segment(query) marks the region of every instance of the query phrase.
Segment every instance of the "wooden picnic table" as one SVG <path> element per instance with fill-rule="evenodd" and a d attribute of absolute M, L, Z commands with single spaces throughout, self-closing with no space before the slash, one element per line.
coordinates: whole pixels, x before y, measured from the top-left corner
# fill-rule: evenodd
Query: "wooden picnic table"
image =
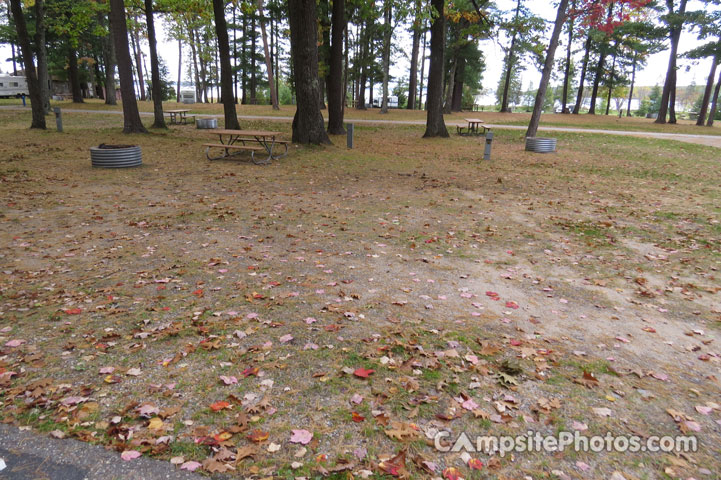
<path fill-rule="evenodd" d="M 482 120 L 477 118 L 466 118 L 464 119 L 467 123 L 467 127 L 463 127 L 459 125 L 457 127 L 457 133 L 460 135 L 477 135 L 484 134 L 491 129 L 481 124 L 486 123 Z"/>
<path fill-rule="evenodd" d="M 179 109 L 177 110 L 165 110 L 165 114 L 169 115 L 170 124 L 172 125 L 183 124 L 187 124 L 187 113 L 191 110 L 185 109 Z"/>
<path fill-rule="evenodd" d="M 219 143 L 216 144 L 210 143 L 203 144 L 206 148 L 206 157 L 210 160 L 214 160 L 226 158 L 243 151 L 250 151 L 252 161 L 257 164 L 266 164 L 275 159 L 281 158 L 287 154 L 288 150 L 288 142 L 277 138 L 282 132 L 257 130 L 244 130 L 216 129 L 208 133 L 219 136 Z M 257 151 L 265 152 L 268 156 L 261 160 L 256 161 L 255 154 Z M 221 154 L 218 156 L 210 156 L 210 149 L 221 149 Z M 275 150 L 278 145 L 284 146 L 284 153 L 278 154 Z"/>

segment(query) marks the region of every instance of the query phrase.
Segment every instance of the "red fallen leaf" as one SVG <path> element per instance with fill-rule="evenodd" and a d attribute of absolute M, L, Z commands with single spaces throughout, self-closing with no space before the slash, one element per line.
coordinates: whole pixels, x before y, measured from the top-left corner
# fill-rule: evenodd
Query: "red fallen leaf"
<path fill-rule="evenodd" d="M 641 330 L 651 333 L 656 333 L 656 330 L 652 327 L 646 327 Z"/>
<path fill-rule="evenodd" d="M 470 458 L 468 461 L 468 467 L 473 470 L 481 470 L 484 464 L 478 459 L 474 458 Z"/>
<path fill-rule="evenodd" d="M 454 467 L 449 467 L 444 470 L 442 474 L 444 479 L 449 480 L 460 480 L 462 479 L 460 471 Z"/>
<path fill-rule="evenodd" d="M 515 339 L 511 339 L 510 342 L 511 345 L 514 346 L 520 346 L 522 343 L 522 341 Z"/>
<path fill-rule="evenodd" d="M 383 461 L 378 464 L 378 468 L 384 472 L 390 475 L 397 477 L 406 477 L 408 474 L 405 465 L 406 450 L 403 450 L 389 460 Z"/>
<path fill-rule="evenodd" d="M 259 372 L 259 368 L 257 367 L 249 367 L 242 371 L 241 374 L 244 378 L 246 378 L 251 375 L 256 376 Z"/>
<path fill-rule="evenodd" d="M 703 354 L 699 356 L 698 359 L 702 361 L 710 361 L 710 356 L 706 354 Z"/>
<path fill-rule="evenodd" d="M 496 301 L 500 300 L 500 297 L 498 293 L 491 291 L 486 291 L 485 295 L 491 298 L 491 299 Z"/>
<path fill-rule="evenodd" d="M 269 432 L 265 432 L 261 430 L 257 429 L 251 432 L 247 437 L 251 441 L 256 443 L 260 443 L 266 441 L 269 437 Z"/>
<path fill-rule="evenodd" d="M 69 315 L 76 315 L 82 313 L 82 310 L 79 308 L 73 308 L 71 309 L 67 309 L 63 312 Z"/>
<path fill-rule="evenodd" d="M 507 301 L 505 305 L 507 307 L 505 308 L 518 309 L 519 307 L 519 305 L 514 301 Z"/>
<path fill-rule="evenodd" d="M 193 292 L 193 296 L 194 295 L 198 297 L 203 297 L 204 294 L 203 289 L 197 289 L 197 290 Z"/>
<path fill-rule="evenodd" d="M 225 401 L 220 401 L 213 403 L 210 407 L 213 411 L 217 412 L 224 409 L 229 408 L 231 408 L 231 404 Z"/>
<path fill-rule="evenodd" d="M 374 370 L 370 369 L 358 368 L 353 372 L 355 376 L 356 376 L 360 378 L 367 378 L 372 374 L 374 373 Z"/>
<path fill-rule="evenodd" d="M 360 423 L 364 421 L 365 419 L 365 417 L 356 412 L 352 412 L 352 421 L 358 423 Z"/>

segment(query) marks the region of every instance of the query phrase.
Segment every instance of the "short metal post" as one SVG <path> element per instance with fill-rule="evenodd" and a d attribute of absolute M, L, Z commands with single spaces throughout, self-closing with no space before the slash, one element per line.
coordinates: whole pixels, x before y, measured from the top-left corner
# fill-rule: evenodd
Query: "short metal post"
<path fill-rule="evenodd" d="M 491 160 L 491 152 L 493 137 L 493 132 L 489 130 L 486 133 L 485 140 L 486 138 L 484 155 L 483 159 L 486 160 Z"/>
<path fill-rule="evenodd" d="M 354 124 L 352 123 L 348 123 L 346 124 L 347 136 L 347 148 L 352 149 L 353 149 Z"/>
<path fill-rule="evenodd" d="M 56 118 L 57 131 L 62 133 L 63 131 L 61 109 L 60 107 L 55 107 L 53 108 Z"/>

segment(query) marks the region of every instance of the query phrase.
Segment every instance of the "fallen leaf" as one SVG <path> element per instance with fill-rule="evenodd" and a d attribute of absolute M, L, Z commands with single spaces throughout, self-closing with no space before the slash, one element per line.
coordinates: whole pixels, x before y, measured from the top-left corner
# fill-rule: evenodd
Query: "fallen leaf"
<path fill-rule="evenodd" d="M 358 368 L 353 373 L 356 377 L 363 378 L 367 378 L 372 374 L 374 373 L 374 370 L 370 369 Z"/>
<path fill-rule="evenodd" d="M 310 431 L 303 429 L 293 429 L 292 434 L 290 440 L 291 443 L 298 443 L 306 445 L 312 440 L 313 435 Z"/>
<path fill-rule="evenodd" d="M 121 453 L 121 458 L 126 461 L 129 461 L 137 458 L 141 456 L 141 453 L 137 451 L 133 450 L 126 450 Z"/>

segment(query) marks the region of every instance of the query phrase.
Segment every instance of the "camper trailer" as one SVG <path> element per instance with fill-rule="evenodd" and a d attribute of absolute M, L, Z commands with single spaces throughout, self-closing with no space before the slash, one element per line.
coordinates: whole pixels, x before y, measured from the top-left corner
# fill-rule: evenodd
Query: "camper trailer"
<path fill-rule="evenodd" d="M 396 96 L 388 96 L 387 99 L 388 108 L 398 108 L 398 97 Z M 382 106 L 381 103 L 381 98 L 374 98 L 373 101 L 373 107 L 375 108 L 379 108 Z"/>
<path fill-rule="evenodd" d="M 29 95 L 26 78 L 22 76 L 0 75 L 0 97 L 19 97 L 23 95 Z"/>
<path fill-rule="evenodd" d="M 181 89 L 180 94 L 179 102 L 185 104 L 192 104 L 196 103 L 196 94 L 194 90 L 182 90 Z"/>

